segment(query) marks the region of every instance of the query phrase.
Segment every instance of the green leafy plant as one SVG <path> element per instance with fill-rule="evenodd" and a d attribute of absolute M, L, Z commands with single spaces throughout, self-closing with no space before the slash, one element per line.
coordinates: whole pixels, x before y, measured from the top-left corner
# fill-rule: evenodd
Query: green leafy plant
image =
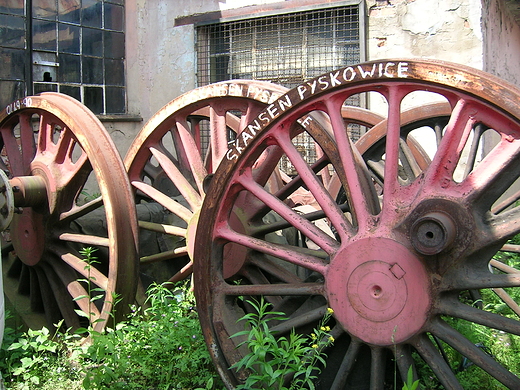
<path fill-rule="evenodd" d="M 72 345 L 78 339 L 74 335 L 52 334 L 46 327 L 39 330 L 29 330 L 25 332 L 18 332 L 8 327 L 4 331 L 3 343 L 0 352 L 0 371 L 8 389 L 26 390 L 39 389 L 39 390 L 52 388 L 59 384 L 67 385 L 70 390 L 75 388 L 73 383 L 79 383 L 80 372 L 78 368 L 69 364 L 65 346 Z M 62 325 L 56 324 L 57 329 Z"/>
<path fill-rule="evenodd" d="M 128 321 L 119 324 L 113 329 L 108 329 L 105 335 L 93 335 L 91 345 L 86 348 L 82 356 L 85 378 L 83 383 L 84 389 L 188 389 L 201 388 L 208 390 L 223 387 L 219 377 L 214 371 L 211 360 L 202 336 L 197 313 L 195 309 L 193 294 L 187 286 L 183 285 L 173 291 L 154 283 L 148 290 L 148 308 L 144 310 L 135 308 Z"/>
<path fill-rule="evenodd" d="M 101 193 L 100 192 L 96 192 L 92 193 L 92 194 L 85 190 L 83 190 L 82 189 L 81 194 L 83 197 L 82 201 L 85 203 L 87 203 L 91 201 L 93 201 L 101 197 Z"/>
<path fill-rule="evenodd" d="M 75 297 L 75 301 L 86 299 L 88 300 L 88 308 L 87 313 L 79 309 L 75 310 L 78 315 L 87 318 L 90 325 L 92 325 L 99 321 L 103 321 L 105 319 L 93 319 L 95 314 L 92 309 L 92 308 L 96 301 L 104 297 L 104 291 L 102 288 L 94 287 L 96 280 L 91 271 L 93 266 L 100 263 L 94 254 L 98 249 L 91 247 L 86 247 L 79 251 L 80 255 L 84 257 L 85 264 L 84 268 L 86 272 L 86 278 L 77 279 L 79 280 L 77 281 L 85 284 L 87 294 Z M 86 329 L 82 328 L 77 330 L 78 333 L 83 333 L 92 332 L 92 329 Z"/>
<path fill-rule="evenodd" d="M 247 329 L 237 333 L 230 337 L 245 337 L 245 340 L 239 343 L 238 347 L 245 345 L 250 352 L 230 368 L 239 370 L 243 370 L 249 374 L 245 382 L 237 387 L 237 390 L 272 389 L 284 390 L 311 389 L 315 388 L 313 381 L 320 370 L 319 365 L 326 366 L 324 348 L 333 343 L 335 339 L 328 333 L 330 329 L 326 324 L 333 313 L 332 309 L 328 309 L 322 321 L 310 336 L 298 334 L 293 329 L 288 336 L 277 337 L 270 329 L 268 324 L 272 321 L 283 321 L 287 319 L 284 313 L 269 310 L 270 306 L 262 297 L 260 301 L 248 300 L 254 311 L 243 316 L 239 321 L 245 322 Z"/>
<path fill-rule="evenodd" d="M 414 381 L 413 368 L 411 365 L 410 367 L 407 374 L 407 379 L 403 386 L 402 390 L 416 390 L 419 386 L 419 380 Z"/>

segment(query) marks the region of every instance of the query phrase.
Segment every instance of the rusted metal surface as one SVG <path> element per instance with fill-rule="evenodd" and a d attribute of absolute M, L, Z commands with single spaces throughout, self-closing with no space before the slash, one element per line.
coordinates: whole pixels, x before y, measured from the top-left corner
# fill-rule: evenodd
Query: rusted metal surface
<path fill-rule="evenodd" d="M 146 124 L 137 136 L 124 159 L 131 182 L 137 193 L 138 202 L 145 203 L 155 202 L 167 210 L 165 222 L 155 223 L 140 219 L 139 224 L 142 231 L 155 232 L 159 237 L 155 239 L 166 243 L 153 252 L 147 251 L 141 259 L 141 264 L 167 261 L 180 264 L 173 267 L 173 275 L 166 281 L 174 283 L 191 275 L 193 246 L 200 210 L 205 194 L 205 183 L 226 155 L 229 144 L 244 141 L 237 135 L 264 107 L 270 107 L 278 97 L 287 92 L 286 88 L 270 83 L 251 80 L 233 80 L 198 88 L 183 95 L 167 104 Z M 383 120 L 382 116 L 358 107 L 345 107 L 342 112 L 345 125 L 355 124 L 370 128 Z M 266 178 L 270 191 L 275 192 L 290 179 L 276 168 Z M 331 129 L 327 118 L 316 115 L 303 120 L 309 126 Z M 296 204 L 307 204 L 308 191 L 301 188 L 291 194 L 291 201 Z M 242 262 L 235 256 L 236 265 L 227 267 L 235 268 Z M 326 171 L 321 173 L 324 180 L 330 180 Z M 258 160 L 257 166 L 270 166 Z M 317 154 L 322 152 L 318 147 Z"/>
<path fill-rule="evenodd" d="M 507 240 L 520 232 L 518 200 L 520 193 L 513 185 L 520 175 L 520 90 L 494 77 L 474 69 L 438 61 L 395 60 L 360 64 L 324 74 L 293 89 L 266 108 L 244 128 L 248 144 L 232 143 L 208 190 L 200 214 L 194 252 L 195 291 L 202 328 L 215 363 L 230 390 L 242 380 L 228 368 L 245 353 L 230 336 L 241 329 L 236 321 L 250 310 L 237 296 L 264 298 L 273 305 L 272 310 L 285 312 L 298 333 L 310 333 L 321 317 L 308 315 L 330 307 L 335 311 L 331 329 L 336 341 L 327 351 L 327 364 L 318 374 L 316 389 L 378 389 L 393 385 L 393 372 L 384 372 L 387 354 L 395 360 L 403 380 L 414 361 L 412 350 L 428 365 L 445 388 L 462 388 L 445 355 L 432 340 L 441 340 L 509 388 L 520 388 L 520 378 L 443 320 L 446 316 L 476 323 L 502 333 L 520 335 L 520 320 L 480 309 L 461 297 L 479 290 L 498 290 L 520 287 L 519 269 L 492 258 L 497 251 L 517 249 L 516 245 L 503 246 Z M 342 104 L 350 95 L 369 92 L 380 94 L 388 103 L 387 120 L 377 133 L 367 133 L 362 153 L 349 141 L 341 113 Z M 272 168 L 285 155 L 299 173 L 274 194 L 257 181 L 253 168 L 259 158 Z M 447 103 L 432 117 L 433 105 L 428 105 L 408 123 L 400 102 L 407 96 L 418 91 L 442 97 Z M 319 162 L 309 166 L 291 141 L 302 130 L 310 132 L 324 153 Z M 287 199 L 302 186 L 311 193 L 319 209 L 313 212 L 297 212 Z M 344 197 L 340 200 L 326 189 L 317 173 L 327 168 L 337 174 Z M 319 110 L 330 119 L 333 134 L 306 126 L 303 118 Z M 239 268 L 227 266 L 236 252 L 244 258 Z M 293 326 L 275 325 L 279 335 L 287 334 Z M 331 229 L 321 229 L 317 221 L 325 221 Z"/>
<path fill-rule="evenodd" d="M 113 311 L 115 295 L 121 300 L 115 314 L 116 320 L 121 318 L 134 300 L 138 280 L 137 243 L 137 221 L 133 197 L 123 164 L 110 137 L 98 119 L 80 103 L 68 96 L 52 93 L 46 93 L 39 96 L 26 97 L 9 105 L 0 115 L 1 168 L 9 174 L 16 212 L 4 238 L 4 266 L 6 294 L 21 313 L 29 312 L 29 325 L 46 323 L 49 328 L 63 319 L 65 328 L 77 328 L 89 325 L 99 331 L 105 327 Z M 89 303 L 87 285 L 80 280 L 89 280 L 93 287 L 101 289 L 103 296 L 95 305 Z M 87 246 L 99 249 L 94 254 L 98 262 L 87 266 L 79 251 Z M 81 309 L 90 318 L 87 322 L 74 311 Z"/>
<path fill-rule="evenodd" d="M 148 251 L 141 257 L 141 264 L 152 262 L 171 262 L 159 277 L 163 277 L 171 271 L 168 281 L 174 283 L 190 275 L 192 267 L 191 257 L 200 207 L 205 195 L 204 184 L 209 175 L 213 173 L 228 150 L 228 145 L 253 117 L 288 90 L 272 83 L 248 80 L 232 80 L 232 81 L 213 84 L 195 89 L 168 103 L 151 118 L 140 131 L 131 146 L 124 160 L 132 186 L 137 195 L 138 204 L 155 202 L 165 209 L 164 220 L 159 223 L 140 219 L 139 224 L 142 231 L 154 232 L 161 243 L 153 252 Z M 272 185 L 276 187 L 281 180 L 273 178 Z"/>

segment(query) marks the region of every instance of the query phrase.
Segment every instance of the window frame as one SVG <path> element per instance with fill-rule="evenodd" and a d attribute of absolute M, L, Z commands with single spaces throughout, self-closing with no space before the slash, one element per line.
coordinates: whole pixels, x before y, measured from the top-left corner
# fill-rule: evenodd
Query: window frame
<path fill-rule="evenodd" d="M 224 11 L 212 12 L 192 16 L 177 18 L 175 21 L 175 26 L 179 26 L 189 24 L 193 24 L 195 31 L 195 49 L 197 72 L 197 86 L 205 85 L 213 81 L 210 74 L 209 79 L 201 81 L 199 73 L 199 62 L 201 55 L 197 45 L 200 39 L 205 40 L 209 44 L 209 38 L 200 36 L 200 27 L 212 25 L 218 25 L 233 22 L 247 22 L 248 20 L 271 17 L 275 17 L 312 11 L 317 12 L 332 9 L 332 10 L 347 7 L 357 7 L 359 27 L 359 61 L 362 62 L 366 61 L 367 55 L 367 12 L 365 0 L 345 0 L 334 2 L 325 2 L 318 0 L 293 0 L 280 3 L 272 3 L 261 6 L 252 6 Z M 365 102 L 361 102 L 361 106 L 365 106 Z M 209 51 L 209 47 L 205 54 Z"/>
<path fill-rule="evenodd" d="M 86 5 L 82 0 L 77 3 L 78 8 L 66 13 L 62 12 L 60 0 L 54 0 L 38 8 L 33 0 L 24 0 L 22 8 L 25 30 L 24 55 L 25 61 L 24 78 L 17 81 L 24 84 L 24 96 L 46 91 L 62 92 L 79 100 L 99 116 L 128 116 L 128 100 L 126 74 L 126 54 L 125 41 L 126 37 L 125 8 L 125 0 L 91 0 Z M 97 52 L 88 52 L 88 34 L 96 34 L 96 46 L 102 46 Z M 90 21 L 82 6 L 95 7 L 95 22 Z M 118 50 L 108 50 L 113 38 L 119 40 L 115 45 Z M 12 16 L 6 3 L 4 15 Z M 10 77 L 2 77 L 1 82 L 10 83 Z M 6 46 L 2 45 L 3 51 L 8 51 Z M 15 95 L 20 95 L 22 91 L 16 91 Z"/>

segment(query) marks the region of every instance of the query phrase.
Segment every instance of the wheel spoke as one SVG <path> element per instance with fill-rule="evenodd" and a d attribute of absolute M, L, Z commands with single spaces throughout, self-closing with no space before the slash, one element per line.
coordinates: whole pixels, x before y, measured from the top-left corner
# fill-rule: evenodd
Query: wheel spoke
<path fill-rule="evenodd" d="M 296 265 L 301 266 L 310 270 L 318 272 L 322 274 L 325 273 L 327 265 L 322 259 L 305 254 L 298 251 L 298 248 L 275 244 L 232 231 L 231 229 L 221 228 L 218 233 L 218 237 L 235 243 L 257 251 L 286 261 Z"/>
<path fill-rule="evenodd" d="M 464 390 L 448 364 L 443 358 L 438 349 L 434 345 L 426 334 L 421 334 L 413 344 L 423 359 L 431 369 L 445 388 L 457 390 Z"/>
<path fill-rule="evenodd" d="M 505 193 L 508 188 L 516 179 L 517 175 L 504 175 L 500 173 L 516 169 L 520 156 L 520 140 L 508 140 L 507 138 L 501 140 L 499 144 L 488 154 L 473 172 L 469 175 L 467 180 L 461 184 L 461 191 L 468 191 L 470 186 L 472 193 L 468 200 L 473 202 L 474 205 L 483 209 L 489 210 L 494 202 Z"/>
<path fill-rule="evenodd" d="M 175 226 L 144 221 L 138 221 L 140 228 L 155 232 L 162 233 L 182 237 L 186 237 L 187 233 L 186 229 Z"/>
<path fill-rule="evenodd" d="M 12 174 L 17 176 L 26 175 L 29 168 L 29 164 L 26 164 L 26 161 L 22 159 L 22 157 L 17 140 L 14 133 L 13 124 L 9 123 L 1 128 L 1 133 L 3 148 L 5 149 L 5 153 L 8 158 L 9 162 L 9 167 Z M 24 123 L 20 130 L 25 132 L 30 131 L 32 135 L 32 129 L 27 127 Z"/>
<path fill-rule="evenodd" d="M 101 208 L 103 205 L 103 198 L 100 196 L 95 199 L 88 202 L 80 206 L 75 205 L 69 210 L 64 211 L 60 215 L 60 222 L 69 224 L 73 221 L 78 219 L 96 210 Z"/>
<path fill-rule="evenodd" d="M 152 154 L 158 161 L 161 167 L 171 180 L 177 187 L 186 200 L 189 204 L 192 209 L 200 208 L 202 200 L 200 195 L 196 192 L 188 181 L 171 160 L 163 153 L 158 149 L 154 147 L 151 147 L 150 150 Z"/>
<path fill-rule="evenodd" d="M 332 385 L 330 390 L 342 390 L 345 388 L 348 378 L 352 372 L 355 363 L 358 355 L 361 349 L 362 343 L 353 339 L 350 343 L 335 377 Z"/>
<path fill-rule="evenodd" d="M 490 312 L 479 309 L 462 303 L 454 297 L 452 298 L 442 300 L 439 305 L 439 309 L 440 313 L 450 316 L 466 320 L 471 322 L 476 323 L 492 328 L 513 334 L 520 335 L 520 322 L 516 320 Z"/>
<path fill-rule="evenodd" d="M 451 327 L 441 320 L 437 320 L 433 325 L 432 333 L 454 348 L 469 359 L 475 364 L 483 369 L 502 383 L 511 389 L 520 387 L 520 379 L 501 365 L 494 359 L 472 343 Z"/>
<path fill-rule="evenodd" d="M 326 304 L 325 306 L 319 307 L 302 314 L 295 317 L 294 316 L 284 321 L 277 325 L 270 328 L 270 331 L 282 335 L 288 333 L 293 329 L 318 322 L 319 320 L 323 318 L 327 310 Z"/>
<path fill-rule="evenodd" d="M 324 287 L 322 283 L 303 283 L 299 284 L 270 284 L 248 285 L 231 285 L 221 286 L 222 292 L 227 295 L 234 296 L 248 295 L 283 296 L 322 295 L 324 292 Z"/>
<path fill-rule="evenodd" d="M 300 230 L 306 236 L 328 253 L 332 253 L 338 248 L 338 244 L 335 240 L 309 221 L 301 216 L 300 215 L 277 198 L 269 193 L 250 178 L 243 176 L 240 179 L 240 183 L 249 191 L 292 225 Z"/>
<path fill-rule="evenodd" d="M 332 225 L 340 232 L 346 230 L 342 227 L 350 225 L 346 219 L 334 200 L 331 197 L 317 177 L 314 171 L 309 166 L 288 138 L 284 140 L 279 139 L 280 143 L 279 144 L 284 151 L 308 189 L 309 189 L 317 203 L 319 204 L 322 210 L 326 210 L 327 216 L 330 220 Z"/>
<path fill-rule="evenodd" d="M 457 102 L 445 130 L 435 155 L 430 165 L 425 174 L 424 184 L 433 189 L 437 189 L 440 191 L 446 191 L 448 183 L 452 183 L 455 170 L 459 161 L 464 146 L 475 124 L 475 120 L 471 116 L 473 107 L 462 99 Z"/>
<path fill-rule="evenodd" d="M 203 180 L 208 174 L 203 164 L 200 153 L 189 129 L 187 122 L 181 119 L 175 123 L 178 131 L 180 141 L 180 145 L 182 145 L 182 149 L 187 159 L 187 163 L 186 167 L 190 167 L 192 173 L 199 193 L 203 193 Z"/>
<path fill-rule="evenodd" d="M 153 187 L 143 182 L 133 181 L 132 184 L 133 186 L 147 195 L 152 199 L 157 202 L 182 219 L 187 222 L 191 221 L 192 212 L 188 209 L 169 197 Z"/>
<path fill-rule="evenodd" d="M 372 347 L 371 350 L 371 364 L 370 387 L 371 390 L 382 390 L 384 387 L 384 383 L 385 367 L 386 363 L 385 358 L 386 353 L 384 349 L 376 347 Z"/>
<path fill-rule="evenodd" d="M 98 287 L 106 291 L 109 289 L 109 281 L 107 276 L 106 276 L 96 268 L 95 264 L 89 265 L 85 260 L 66 250 L 61 248 L 55 247 L 53 251 L 64 263 L 68 265 L 84 278 L 89 280 Z"/>
<path fill-rule="evenodd" d="M 101 311 L 93 303 L 93 296 L 89 296 L 88 292 L 81 283 L 77 280 L 76 275 L 72 269 L 66 267 L 64 263 L 56 262 L 51 262 L 51 267 L 58 277 L 64 287 L 65 286 L 70 296 L 79 307 L 79 308 L 90 320 L 91 324 L 96 324 L 101 317 Z M 103 304 L 104 308 L 109 310 L 112 305 L 112 302 L 105 300 Z"/>
<path fill-rule="evenodd" d="M 73 242 L 82 244 L 87 245 L 108 247 L 110 243 L 109 238 L 95 236 L 86 234 L 68 233 L 61 233 L 58 238 L 63 241 Z"/>
<path fill-rule="evenodd" d="M 257 267 L 263 271 L 268 273 L 272 276 L 286 283 L 297 283 L 301 282 L 301 279 L 295 275 L 295 274 L 271 259 L 262 256 L 262 258 L 252 253 L 249 258 L 249 264 Z"/>
<path fill-rule="evenodd" d="M 74 306 L 73 302 L 70 298 L 70 295 L 66 288 L 66 286 L 52 267 L 46 264 L 42 264 L 43 273 L 48 281 L 60 311 L 61 316 L 64 320 L 66 325 L 68 328 L 77 329 L 80 325 L 79 319 L 74 311 Z"/>
<path fill-rule="evenodd" d="M 29 167 L 31 162 L 34 158 L 36 153 L 36 142 L 32 125 L 32 115 L 25 115 L 21 114 L 19 118 L 21 150 L 22 158 L 21 166 L 27 168 Z"/>
<path fill-rule="evenodd" d="M 455 272 L 447 274 L 443 279 L 440 286 L 442 291 L 479 289 L 488 288 L 497 288 L 520 287 L 520 274 L 492 274 L 487 269 L 480 271 L 467 266 L 465 266 L 466 273 L 462 272 Z M 463 271 L 460 268 L 459 271 Z"/>
<path fill-rule="evenodd" d="M 343 177 L 345 189 L 348 193 L 349 203 L 353 212 L 359 230 L 363 230 L 372 224 L 373 220 L 372 215 L 373 209 L 367 200 L 366 187 L 364 184 L 364 174 L 360 169 L 360 160 L 356 155 L 357 152 L 348 136 L 341 113 L 341 106 L 342 102 L 330 100 L 327 104 L 327 112 L 330 118 L 333 129 L 335 140 L 338 146 L 336 151 L 341 162 L 341 166 L 336 166 L 339 175 Z M 344 228 L 340 228 L 338 232 L 344 231 Z"/>
<path fill-rule="evenodd" d="M 178 248 L 173 249 L 175 250 L 163 252 L 147 256 L 140 257 L 140 263 L 143 264 L 156 262 L 169 260 L 185 256 L 189 253 L 188 252 L 187 247 L 182 247 Z"/>
<path fill-rule="evenodd" d="M 386 137 L 385 153 L 384 184 L 383 193 L 388 195 L 383 199 L 383 211 L 387 210 L 391 207 L 390 203 L 393 199 L 389 195 L 395 193 L 398 185 L 399 154 L 400 134 L 401 125 L 400 120 L 400 107 L 403 94 L 399 86 L 389 88 L 387 99 L 388 103 L 387 136 Z"/>
<path fill-rule="evenodd" d="M 210 107 L 210 125 L 213 130 L 211 140 L 210 138 L 211 146 L 211 151 L 212 155 L 210 171 L 214 171 L 218 166 L 220 162 L 225 155 L 227 151 L 228 147 L 228 143 L 227 134 L 228 128 L 226 122 L 226 113 L 219 110 L 212 104 Z"/>
<path fill-rule="evenodd" d="M 410 345 L 407 344 L 396 346 L 392 349 L 394 353 L 394 358 L 397 362 L 397 365 L 402 379 L 406 384 L 409 369 L 412 368 L 413 372 L 413 378 L 414 382 L 419 379 L 417 373 L 415 362 L 412 355 Z"/>

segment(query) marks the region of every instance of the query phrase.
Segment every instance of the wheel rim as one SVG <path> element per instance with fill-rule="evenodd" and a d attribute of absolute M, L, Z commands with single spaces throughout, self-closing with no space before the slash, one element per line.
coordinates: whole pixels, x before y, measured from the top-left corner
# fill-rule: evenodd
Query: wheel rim
<path fill-rule="evenodd" d="M 225 161 L 216 173 L 202 209 L 195 253 L 195 289 L 203 331 L 215 362 L 229 389 L 237 385 L 237 379 L 228 368 L 242 356 L 230 336 L 241 329 L 235 323 L 246 311 L 236 303 L 235 296 L 265 296 L 274 306 L 274 310 L 285 309 L 293 323 L 313 325 L 330 305 L 334 311 L 335 325 L 331 331 L 338 342 L 329 351 L 327 365 L 319 376 L 319 388 L 336 389 L 353 388 L 360 379 L 360 388 L 383 388 L 385 381 L 385 353 L 393 354 L 403 378 L 414 363 L 411 351 L 416 351 L 446 388 L 461 388 L 459 381 L 434 341 L 441 340 L 511 389 L 520 386 L 519 378 L 452 327 L 447 320 L 452 317 L 515 335 L 520 334 L 520 321 L 465 304 L 460 298 L 462 292 L 519 287 L 518 270 L 491 258 L 517 232 L 518 208 L 514 206 L 519 195 L 503 196 L 519 176 L 514 167 L 519 158 L 520 112 L 517 89 L 483 72 L 443 62 L 423 61 L 396 61 L 383 63 L 368 63 L 328 73 L 290 91 L 273 104 L 291 106 L 260 128 L 244 151 L 231 150 L 237 155 L 236 161 Z M 431 91 L 449 103 L 451 115 L 431 161 L 426 160 L 412 178 L 403 173 L 400 154 L 402 143 L 401 100 L 417 91 Z M 348 139 L 341 119 L 340 108 L 349 95 L 373 91 L 388 101 L 388 119 L 386 123 L 382 189 L 366 192 L 369 158 L 380 158 L 384 155 L 368 147 L 365 153 L 366 165 Z M 302 217 L 293 213 L 278 194 L 271 194 L 256 183 L 251 169 L 260 154 L 269 148 L 283 150 L 298 168 L 299 177 L 320 204 L 322 212 Z M 333 126 L 335 147 L 326 146 L 327 137 L 317 133 L 312 135 L 323 148 L 327 158 L 319 169 L 328 164 L 333 166 L 347 194 L 347 203 L 341 210 L 317 179 L 315 166 L 309 169 L 290 142 L 294 122 L 316 110 L 327 113 Z M 296 229 L 315 244 L 316 249 L 289 243 L 276 244 L 266 235 L 290 227 Z M 474 161 L 478 148 L 472 148 L 484 137 L 481 126 L 499 136 L 499 145 L 486 152 L 480 165 Z M 242 269 L 226 273 L 228 253 L 246 252 L 246 260 Z M 332 228 L 333 236 L 309 223 L 324 217 Z M 271 211 L 283 219 L 270 225 L 262 219 Z M 279 265 L 288 264 L 307 272 L 306 278 Z M 464 162 L 470 166 L 460 178 L 456 174 Z M 503 273 L 490 273 L 490 265 Z M 320 89 L 312 91 L 311 86 L 322 83 Z"/>
<path fill-rule="evenodd" d="M 90 326 L 97 331 L 102 331 L 109 321 L 121 319 L 134 301 L 137 283 L 137 221 L 131 189 L 121 160 L 112 141 L 103 126 L 91 112 L 74 99 L 56 93 L 46 93 L 39 96 L 28 97 L 10 104 L 0 115 L 0 132 L 2 151 L 2 169 L 8 171 L 14 192 L 14 204 L 19 208 L 8 231 L 10 239 L 4 250 L 14 249 L 14 255 L 4 262 L 6 293 L 20 312 L 28 314 L 29 326 L 52 326 L 63 319 L 65 328 L 77 328 Z M 98 262 L 88 267 L 79 251 L 87 247 L 97 248 Z M 85 318 L 77 313 L 78 309 L 86 314 Z"/>
<path fill-rule="evenodd" d="M 266 82 L 235 80 L 229 82 L 217 83 L 195 89 L 168 103 L 147 122 L 136 137 L 124 159 L 129 178 L 138 200 L 137 208 L 142 243 L 158 242 L 157 247 L 141 247 L 141 264 L 143 271 L 151 274 L 152 279 L 163 282 L 167 275 L 167 287 L 191 274 L 190 245 L 195 234 L 199 211 L 205 194 L 206 181 L 227 151 L 230 130 L 236 132 L 266 106 L 288 90 L 283 87 Z M 162 264 L 170 262 L 169 268 L 155 268 L 158 262 Z M 205 139 L 204 125 L 209 136 Z"/>

